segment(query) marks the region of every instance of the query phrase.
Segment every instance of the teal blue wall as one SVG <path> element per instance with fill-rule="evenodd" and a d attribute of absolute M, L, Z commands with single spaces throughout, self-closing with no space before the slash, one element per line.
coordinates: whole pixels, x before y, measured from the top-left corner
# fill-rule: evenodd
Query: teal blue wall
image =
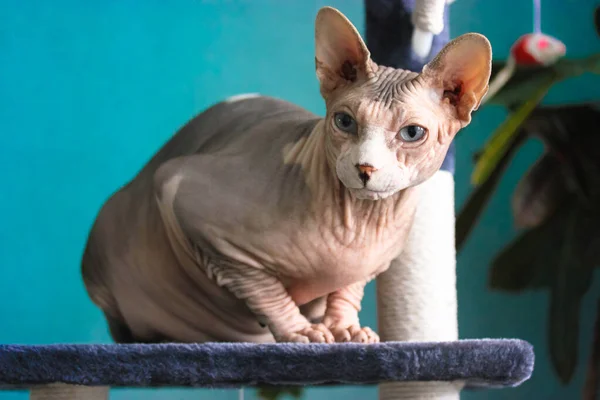
<path fill-rule="evenodd" d="M 325 4 L 339 8 L 363 31 L 362 0 L 310 1 L 249 0 L 243 1 L 156 0 L 54 1 L 0 0 L 0 182 L 0 209 L 4 210 L 0 232 L 0 343 L 110 342 L 102 316 L 86 297 L 79 275 L 79 261 L 86 235 L 100 205 L 113 190 L 128 180 L 163 142 L 190 117 L 215 101 L 240 92 L 257 92 L 285 98 L 318 113 L 324 112 L 313 70 L 313 22 L 316 11 Z M 514 235 L 507 201 L 517 178 L 540 148 L 533 143 L 520 153 L 483 220 L 458 260 L 461 337 L 522 337 L 536 345 L 538 362 L 533 380 L 517 389 L 464 394 L 464 399 L 577 399 L 582 382 L 582 365 L 570 387 L 560 387 L 547 364 L 545 331 L 547 298 L 545 293 L 508 296 L 488 292 L 485 286 L 488 264 L 493 253 Z M 478 30 L 490 38 L 497 54 L 505 55 L 516 36 L 531 29 L 531 12 L 527 1 L 458 0 L 452 7 L 452 34 Z M 592 34 L 591 13 L 595 0 L 548 0 L 544 2 L 544 28 L 565 40 L 571 54 L 583 55 L 600 50 L 599 40 Z M 470 155 L 503 117 L 502 109 L 485 109 L 459 139 L 457 199 L 461 203 L 469 191 Z M 236 391 L 135 391 L 117 390 L 112 399 L 237 399 Z M 550 95 L 550 101 L 576 100 L 600 96 L 600 81 L 586 77 L 560 87 Z M 375 399 L 374 388 L 310 389 L 307 398 Z M 582 331 L 583 353 L 588 350 L 594 304 L 600 292 L 598 283 L 585 299 Z M 367 324 L 376 325 L 374 286 L 369 286 L 362 318 Z M 25 400 L 25 393 L 0 392 L 0 399 Z"/>

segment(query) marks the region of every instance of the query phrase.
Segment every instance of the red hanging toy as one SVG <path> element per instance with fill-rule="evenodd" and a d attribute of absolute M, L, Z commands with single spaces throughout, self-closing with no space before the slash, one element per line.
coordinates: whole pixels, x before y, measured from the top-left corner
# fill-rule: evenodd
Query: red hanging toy
<path fill-rule="evenodd" d="M 510 50 L 510 54 L 506 64 L 496 75 L 490 83 L 488 92 L 483 101 L 484 102 L 493 97 L 510 79 L 517 67 L 521 66 L 528 67 L 539 66 L 546 67 L 555 63 L 566 54 L 566 47 L 564 43 L 558 39 L 548 35 L 541 33 L 540 0 L 534 0 L 534 32 L 523 35 L 514 43 Z"/>

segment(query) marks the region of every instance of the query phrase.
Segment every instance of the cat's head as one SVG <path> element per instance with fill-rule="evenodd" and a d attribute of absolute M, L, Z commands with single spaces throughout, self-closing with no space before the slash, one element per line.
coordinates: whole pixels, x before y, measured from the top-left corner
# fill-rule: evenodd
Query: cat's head
<path fill-rule="evenodd" d="M 423 182 L 439 170 L 452 140 L 458 131 L 470 123 L 472 111 L 476 110 L 487 91 L 491 72 L 491 45 L 483 35 L 473 33 L 462 35 L 446 45 L 432 62 L 426 65 L 420 73 L 380 66 L 371 60 L 370 53 L 356 29 L 345 16 L 333 8 L 325 7 L 320 10 L 316 19 L 316 70 L 327 111 L 325 121 L 328 151 L 339 179 L 356 197 L 364 199 L 381 199 Z"/>

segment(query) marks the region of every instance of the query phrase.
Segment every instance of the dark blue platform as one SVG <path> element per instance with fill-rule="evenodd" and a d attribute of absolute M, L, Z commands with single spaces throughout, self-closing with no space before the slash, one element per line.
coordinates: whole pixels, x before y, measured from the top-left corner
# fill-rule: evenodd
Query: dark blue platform
<path fill-rule="evenodd" d="M 533 347 L 528 343 L 520 340 L 464 340 L 447 343 L 412 343 L 390 342 L 371 345 L 351 344 L 256 344 L 234 343 L 93 345 L 52 345 L 36 346 L 0 345 L 0 389 L 23 388 L 55 382 L 95 386 L 134 387 L 178 386 L 183 387 L 245 387 L 263 384 L 280 385 L 364 384 L 392 381 L 466 381 L 468 386 L 493 388 L 516 386 L 530 378 L 534 363 Z"/>

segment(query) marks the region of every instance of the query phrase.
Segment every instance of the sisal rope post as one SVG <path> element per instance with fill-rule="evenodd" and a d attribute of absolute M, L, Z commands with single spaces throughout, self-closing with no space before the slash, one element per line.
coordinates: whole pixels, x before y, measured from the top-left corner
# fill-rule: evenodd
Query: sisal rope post
<path fill-rule="evenodd" d="M 406 250 L 403 255 L 391 265 L 389 269 L 377 279 L 377 291 L 379 330 L 382 341 L 449 341 L 458 339 L 456 280 L 456 263 L 454 239 L 454 179 L 449 171 L 439 171 L 431 179 L 419 186 L 420 202 L 416 212 L 414 225 L 408 239 Z M 380 400 L 458 400 L 460 391 L 463 385 L 461 382 L 416 382 L 410 383 L 395 382 L 380 384 Z"/>
<path fill-rule="evenodd" d="M 30 400 L 108 400 L 109 396 L 109 387 L 105 386 L 83 386 L 58 383 L 43 385 L 32 387 L 30 390 Z"/>

